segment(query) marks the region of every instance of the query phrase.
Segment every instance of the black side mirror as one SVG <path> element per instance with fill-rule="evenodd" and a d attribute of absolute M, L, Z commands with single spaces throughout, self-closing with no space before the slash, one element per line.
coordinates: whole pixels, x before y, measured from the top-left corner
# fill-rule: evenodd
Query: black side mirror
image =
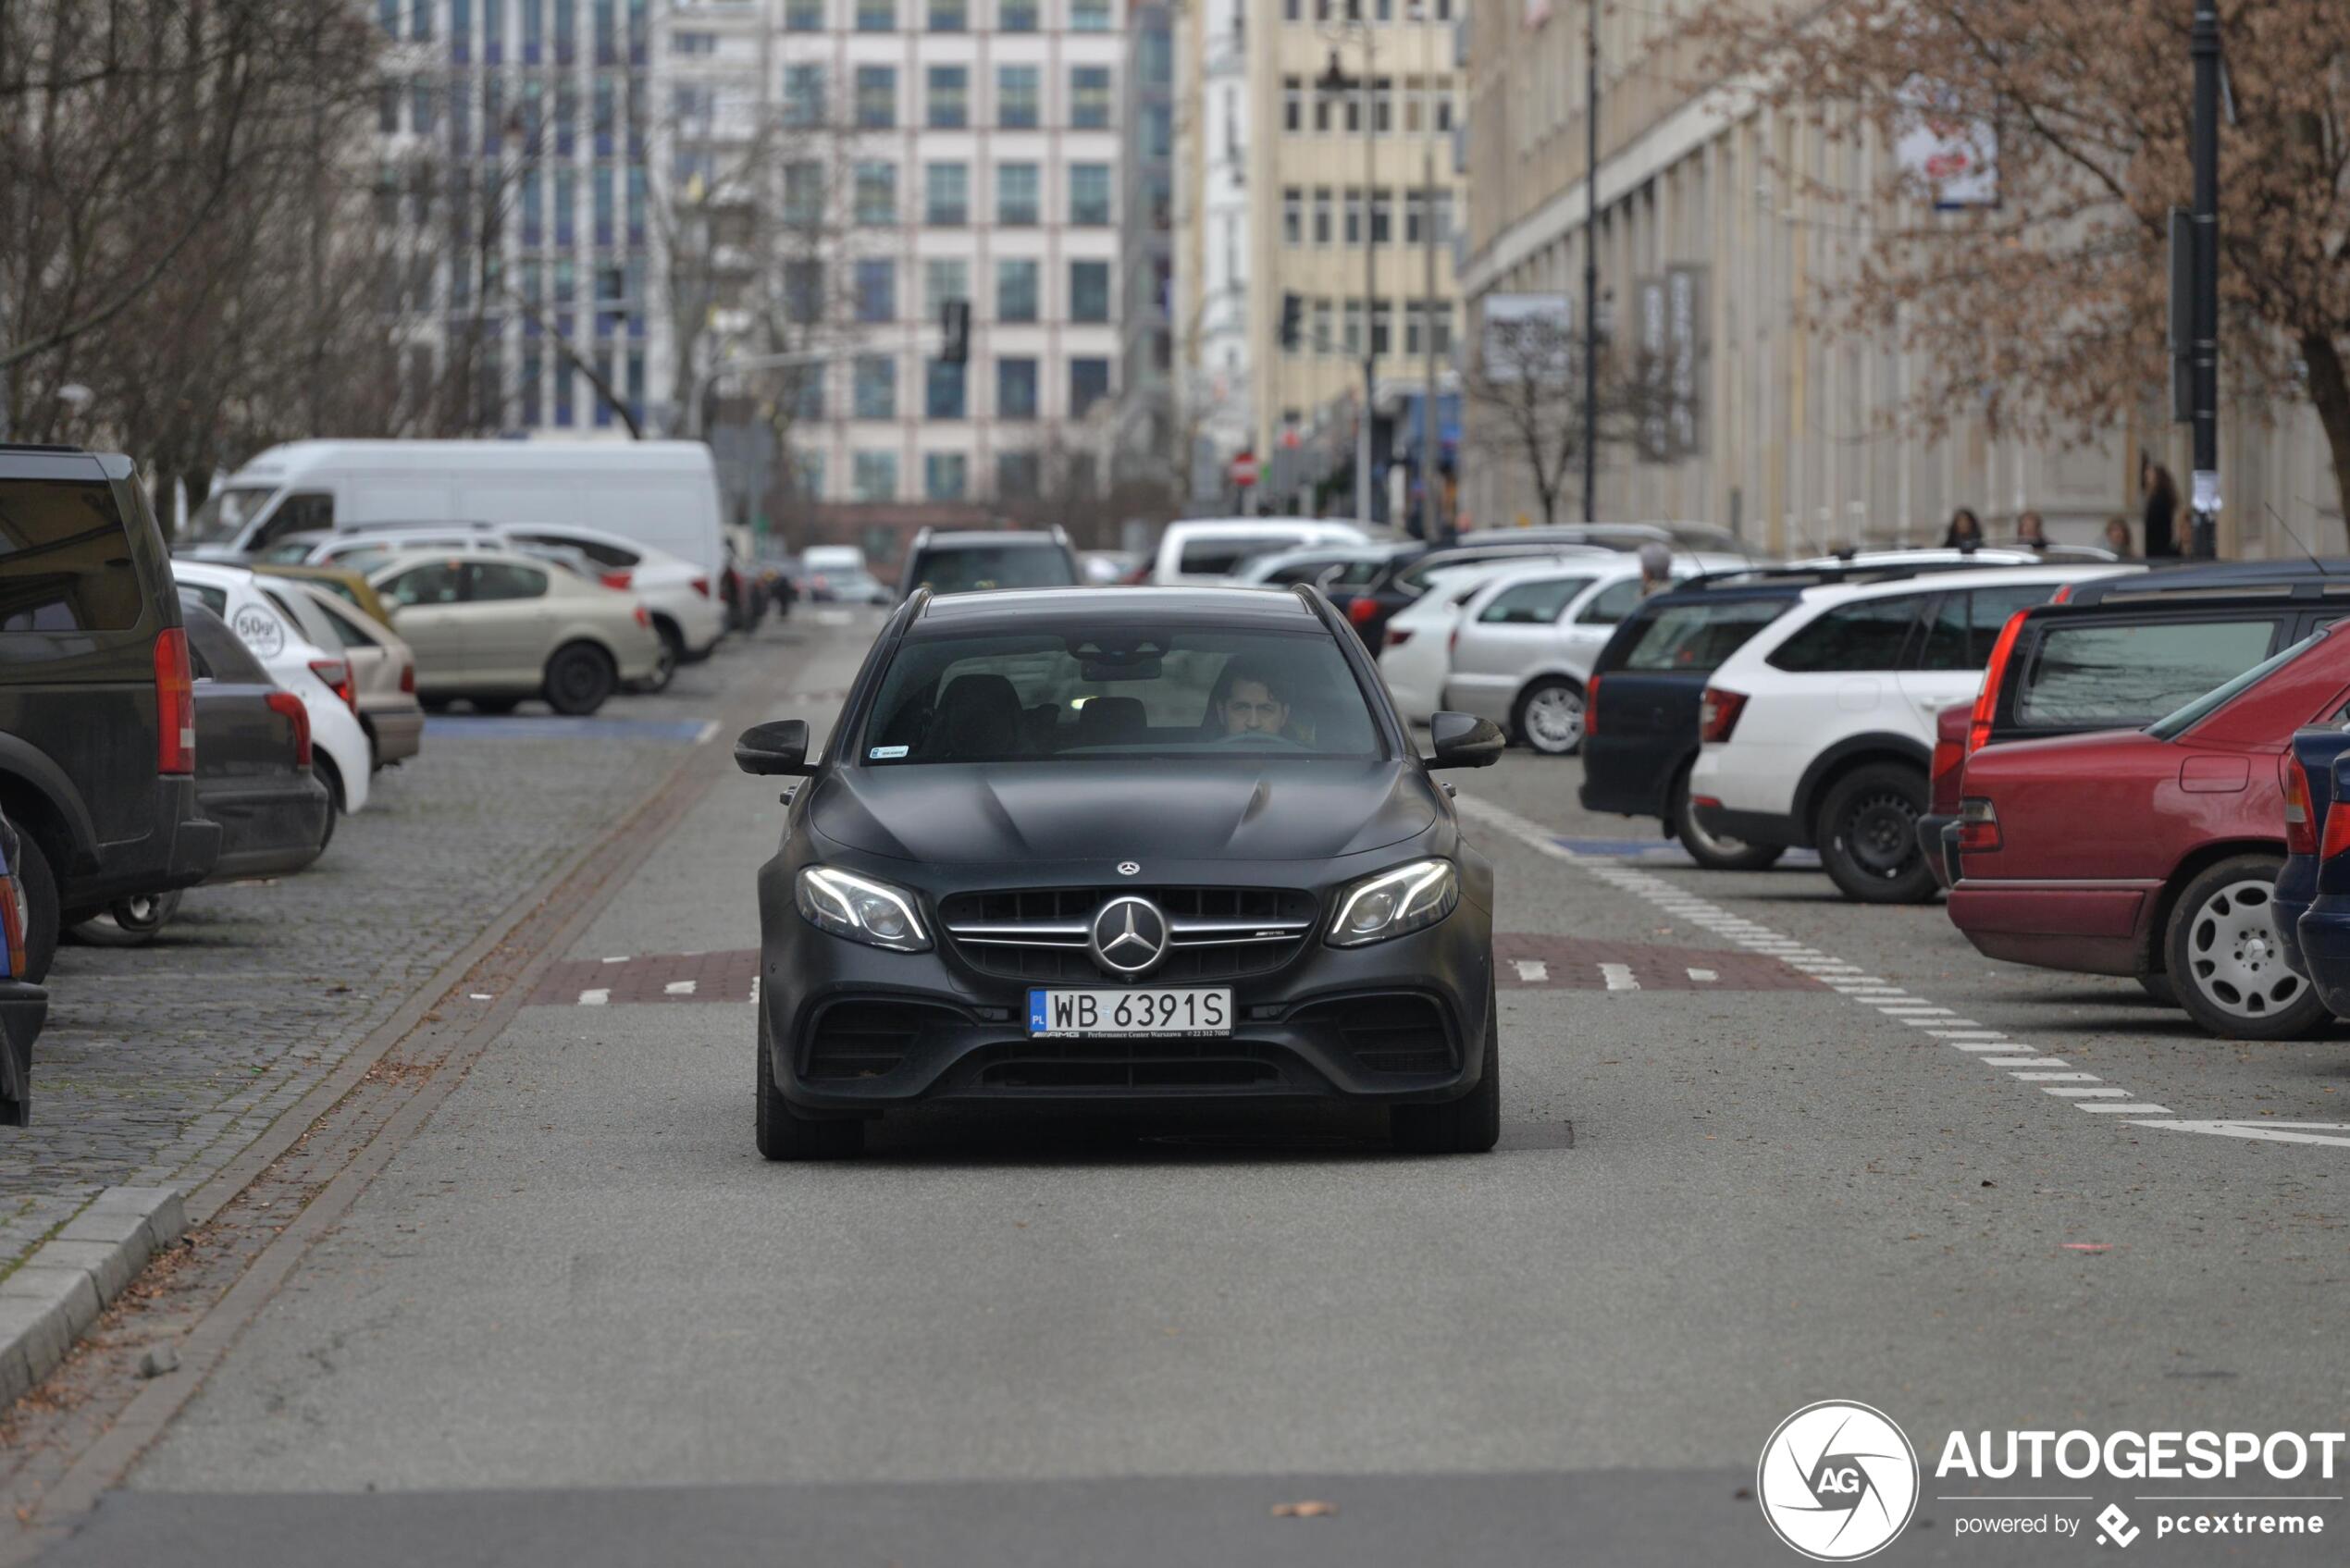
<path fill-rule="evenodd" d="M 734 754 L 737 766 L 745 772 L 756 775 L 805 775 L 813 772 L 806 760 L 809 745 L 809 729 L 805 721 L 794 719 L 770 722 L 752 726 L 738 736 Z"/>
<path fill-rule="evenodd" d="M 1490 720 L 1458 712 L 1437 712 L 1431 716 L 1430 730 L 1435 754 L 1425 765 L 1437 768 L 1490 766 L 1500 759 L 1506 747 L 1506 737 L 1501 727 Z"/>

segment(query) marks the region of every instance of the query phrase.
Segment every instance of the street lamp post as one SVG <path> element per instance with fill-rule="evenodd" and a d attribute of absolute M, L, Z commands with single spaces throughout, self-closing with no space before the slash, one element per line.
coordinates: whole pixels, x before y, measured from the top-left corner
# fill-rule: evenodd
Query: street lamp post
<path fill-rule="evenodd" d="M 1421 323 L 1424 334 L 1425 377 L 1421 411 L 1420 463 L 1422 537 L 1432 544 L 1442 537 L 1445 526 L 1440 517 L 1437 473 L 1437 428 L 1436 405 L 1439 372 L 1435 328 L 1437 302 L 1435 85 L 1441 71 L 1430 68 L 1422 78 L 1429 97 L 1425 108 L 1428 136 L 1425 142 L 1421 214 L 1425 260 L 1424 293 Z M 1413 4 L 1409 14 L 1425 28 L 1430 21 L 1424 5 Z"/>
<path fill-rule="evenodd" d="M 1377 301 L 1377 247 L 1372 241 L 1371 218 L 1376 183 L 1375 69 L 1377 37 L 1370 22 L 1354 19 L 1335 30 L 1342 36 L 1360 31 L 1364 51 L 1364 68 L 1360 81 L 1361 111 L 1365 142 L 1365 183 L 1361 208 L 1366 272 L 1364 324 L 1364 400 L 1356 430 L 1355 518 L 1366 525 L 1372 520 L 1372 424 L 1375 409 L 1377 358 L 1375 324 Z M 1347 85 L 1338 50 L 1334 43 L 1321 85 L 1333 93 L 1343 92 Z"/>
<path fill-rule="evenodd" d="M 1599 144 L 1599 31 L 1600 0 L 1589 0 L 1587 22 L 1587 126 L 1585 261 L 1584 272 L 1583 506 L 1583 519 L 1588 524 L 1595 521 L 1598 376 L 1598 339 L 1597 189 Z"/>
<path fill-rule="evenodd" d="M 2191 310 L 2192 360 L 2190 374 L 2193 454 L 2191 555 L 2206 560 L 2216 556 L 2216 515 L 2220 506 L 2217 421 L 2219 118 L 2220 107 L 2220 39 L 2215 0 L 2196 0 L 2191 32 L 2194 80 L 2192 130 L 2194 275 Z"/>

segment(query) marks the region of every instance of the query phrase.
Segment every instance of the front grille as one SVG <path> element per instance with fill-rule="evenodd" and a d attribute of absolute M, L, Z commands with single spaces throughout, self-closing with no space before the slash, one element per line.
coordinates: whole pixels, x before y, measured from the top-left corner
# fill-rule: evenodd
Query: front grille
<path fill-rule="evenodd" d="M 1120 886 L 1028 889 L 955 895 L 942 902 L 941 921 L 962 958 L 985 972 L 1025 982 L 1092 982 L 1104 974 L 1086 951 L 1091 919 L 1111 898 L 1129 895 L 1148 897 L 1169 915 L 1173 944 L 1168 955 L 1141 982 L 1150 984 L 1227 981 L 1276 971 L 1293 958 L 1314 929 L 1318 907 L 1311 895 L 1299 890 L 1212 886 L 1139 887 Z"/>
<path fill-rule="evenodd" d="M 1398 1074 L 1450 1073 L 1459 1068 L 1459 1056 L 1441 1007 L 1430 996 L 1405 993 L 1345 998 L 1299 1008 L 1291 1018 L 1294 1024 L 1332 1030 L 1339 1044 L 1365 1072 Z"/>
<path fill-rule="evenodd" d="M 847 1001 L 834 1004 L 818 1018 L 808 1044 L 803 1076 L 810 1080 L 837 1080 L 876 1077 L 895 1069 L 925 1029 L 959 1026 L 961 1020 L 951 1011 L 924 1006 L 884 1001 Z"/>
<path fill-rule="evenodd" d="M 1281 1074 L 1277 1055 L 1269 1049 L 1227 1039 L 1198 1040 L 1156 1039 L 1119 1041 L 1036 1040 L 990 1048 L 976 1079 L 982 1088 L 1169 1090 L 1241 1087 L 1278 1082 Z"/>

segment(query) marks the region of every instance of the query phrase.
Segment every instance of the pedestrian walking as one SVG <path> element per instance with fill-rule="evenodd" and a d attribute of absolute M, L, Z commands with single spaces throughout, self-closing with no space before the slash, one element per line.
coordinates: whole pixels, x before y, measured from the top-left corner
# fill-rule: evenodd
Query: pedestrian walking
<path fill-rule="evenodd" d="M 2024 548 L 2044 551 L 2051 546 L 2046 532 L 2042 515 L 2035 510 L 2027 509 L 2019 514 L 2017 525 L 2018 543 Z"/>
<path fill-rule="evenodd" d="M 1980 547 L 1985 540 L 1979 517 L 1971 508 L 1960 507 L 1953 513 L 1943 542 L 1944 548 L 1972 549 Z"/>
<path fill-rule="evenodd" d="M 2126 559 L 2134 557 L 2134 543 L 2127 517 L 2117 513 L 2110 517 L 2105 527 L 2103 538 L 2104 545 L 2118 556 Z"/>
<path fill-rule="evenodd" d="M 2147 558 L 2176 555 L 2180 553 L 2174 530 L 2180 505 L 2179 490 L 2171 473 L 2149 454 L 2142 454 L 2141 486 L 2144 496 L 2144 551 Z"/>

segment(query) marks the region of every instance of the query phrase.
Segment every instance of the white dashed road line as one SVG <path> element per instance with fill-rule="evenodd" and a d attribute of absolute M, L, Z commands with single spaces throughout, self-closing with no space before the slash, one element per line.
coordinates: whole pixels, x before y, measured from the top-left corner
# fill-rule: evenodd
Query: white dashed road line
<path fill-rule="evenodd" d="M 1549 973 L 1547 962 L 1540 960 L 1520 959 L 1513 961 L 1519 979 L 1522 982 L 1536 983 L 1547 982 Z"/>
<path fill-rule="evenodd" d="M 2174 1114 L 2089 1072 L 2064 1070 L 2068 1064 L 1874 975 L 1723 907 L 1635 866 L 1577 855 L 1539 824 L 1485 800 L 1460 796 L 1455 801 L 1463 816 L 1506 833 L 1539 853 L 1574 865 L 1596 878 L 1754 953 L 1771 957 L 1819 980 L 1829 990 L 1990 1066 L 2010 1070 L 2008 1077 L 2085 1113 L 2169 1117 Z M 2155 1120 L 2134 1124 L 2284 1141 L 2350 1144 L 2350 1128 L 2297 1124 L 2323 1130 L 2293 1134 L 2274 1126 L 2238 1132 L 2239 1123 Z M 1638 990 L 1627 964 L 1602 964 L 1608 990 Z M 1713 978 L 1712 972 L 1691 969 L 1690 979 Z"/>
<path fill-rule="evenodd" d="M 600 1006 L 608 1004 L 610 997 L 609 988 L 592 988 L 584 990 L 579 994 L 578 1002 L 579 1006 Z"/>

